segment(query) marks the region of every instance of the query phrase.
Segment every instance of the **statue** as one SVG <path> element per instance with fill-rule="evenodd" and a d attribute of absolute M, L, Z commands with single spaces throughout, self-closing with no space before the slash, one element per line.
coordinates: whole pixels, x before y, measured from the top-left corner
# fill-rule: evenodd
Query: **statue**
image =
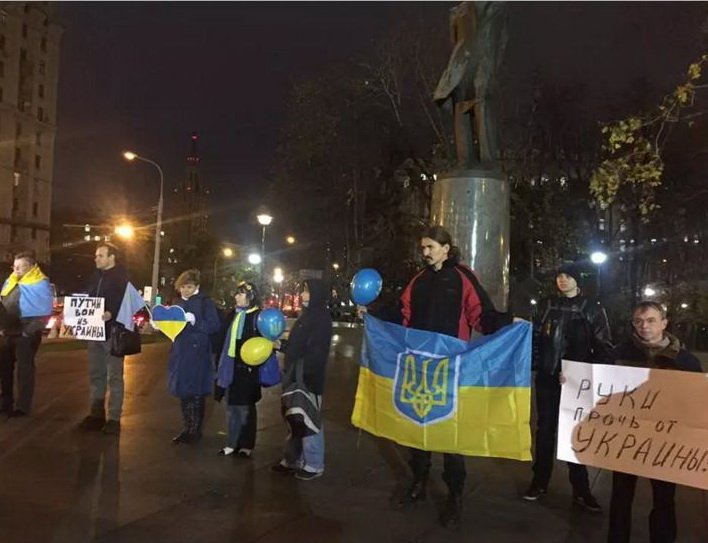
<path fill-rule="evenodd" d="M 452 107 L 458 164 L 463 169 L 494 163 L 499 157 L 498 126 L 494 109 L 494 103 L 497 84 L 497 73 L 507 44 L 506 17 L 506 7 L 504 2 L 480 1 L 476 2 L 464 2 L 451 10 L 450 18 L 451 36 L 454 48 L 447 67 L 438 84 L 433 96 L 437 105 L 447 105 L 452 101 Z"/>

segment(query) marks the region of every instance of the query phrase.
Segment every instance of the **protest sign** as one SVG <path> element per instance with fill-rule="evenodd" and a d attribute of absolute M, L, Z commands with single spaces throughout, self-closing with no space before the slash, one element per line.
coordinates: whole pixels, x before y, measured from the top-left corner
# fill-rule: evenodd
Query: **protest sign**
<path fill-rule="evenodd" d="M 106 341 L 105 330 L 105 325 L 102 317 L 104 313 L 104 298 L 97 297 L 77 296 L 70 296 L 65 298 L 63 318 L 64 324 L 71 331 L 71 335 L 80 340 L 101 341 Z"/>
<path fill-rule="evenodd" d="M 563 373 L 565 380 L 562 391 L 559 419 L 558 452 L 559 459 L 676 483 L 708 490 L 708 375 L 676 371 L 582 363 L 563 360 Z"/>

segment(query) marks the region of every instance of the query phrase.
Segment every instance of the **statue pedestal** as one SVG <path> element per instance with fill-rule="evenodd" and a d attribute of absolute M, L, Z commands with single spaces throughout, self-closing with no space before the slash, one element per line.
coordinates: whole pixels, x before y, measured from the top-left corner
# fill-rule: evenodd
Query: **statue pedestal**
<path fill-rule="evenodd" d="M 444 226 L 450 233 L 454 243 L 458 246 L 462 254 L 462 260 L 469 265 L 478 275 L 482 284 L 489 294 L 498 310 L 506 310 L 509 291 L 509 260 L 510 196 L 509 185 L 505 175 L 497 171 L 482 169 L 453 171 L 439 176 L 433 187 L 431 210 L 432 223 Z"/>

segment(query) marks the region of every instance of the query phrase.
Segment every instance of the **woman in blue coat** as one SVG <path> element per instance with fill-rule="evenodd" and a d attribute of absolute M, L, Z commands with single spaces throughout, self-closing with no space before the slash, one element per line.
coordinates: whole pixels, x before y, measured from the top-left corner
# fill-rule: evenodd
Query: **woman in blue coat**
<path fill-rule="evenodd" d="M 168 366 L 168 382 L 169 392 L 180 399 L 183 419 L 183 431 L 172 439 L 175 444 L 197 442 L 201 437 L 201 428 L 204 415 L 205 397 L 212 393 L 214 380 L 211 358 L 212 349 L 209 335 L 218 332 L 221 326 L 216 307 L 207 295 L 199 291 L 200 279 L 200 272 L 193 268 L 182 273 L 174 284 L 181 296 L 175 304 L 183 308 L 186 315 L 187 324 L 180 334 L 174 340 L 170 354 Z"/>

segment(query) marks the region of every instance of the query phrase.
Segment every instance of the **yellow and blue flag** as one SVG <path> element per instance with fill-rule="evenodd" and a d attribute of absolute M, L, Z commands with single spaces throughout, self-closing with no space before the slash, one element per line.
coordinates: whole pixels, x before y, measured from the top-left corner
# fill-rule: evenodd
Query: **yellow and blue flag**
<path fill-rule="evenodd" d="M 468 342 L 445 335 L 403 327 L 365 315 L 365 334 L 358 385 L 352 419 L 354 425 L 372 434 L 392 440 L 402 445 L 430 451 L 525 460 L 531 460 L 530 447 L 531 345 L 532 331 L 530 323 L 523 321 L 512 324 L 491 335 Z"/>

